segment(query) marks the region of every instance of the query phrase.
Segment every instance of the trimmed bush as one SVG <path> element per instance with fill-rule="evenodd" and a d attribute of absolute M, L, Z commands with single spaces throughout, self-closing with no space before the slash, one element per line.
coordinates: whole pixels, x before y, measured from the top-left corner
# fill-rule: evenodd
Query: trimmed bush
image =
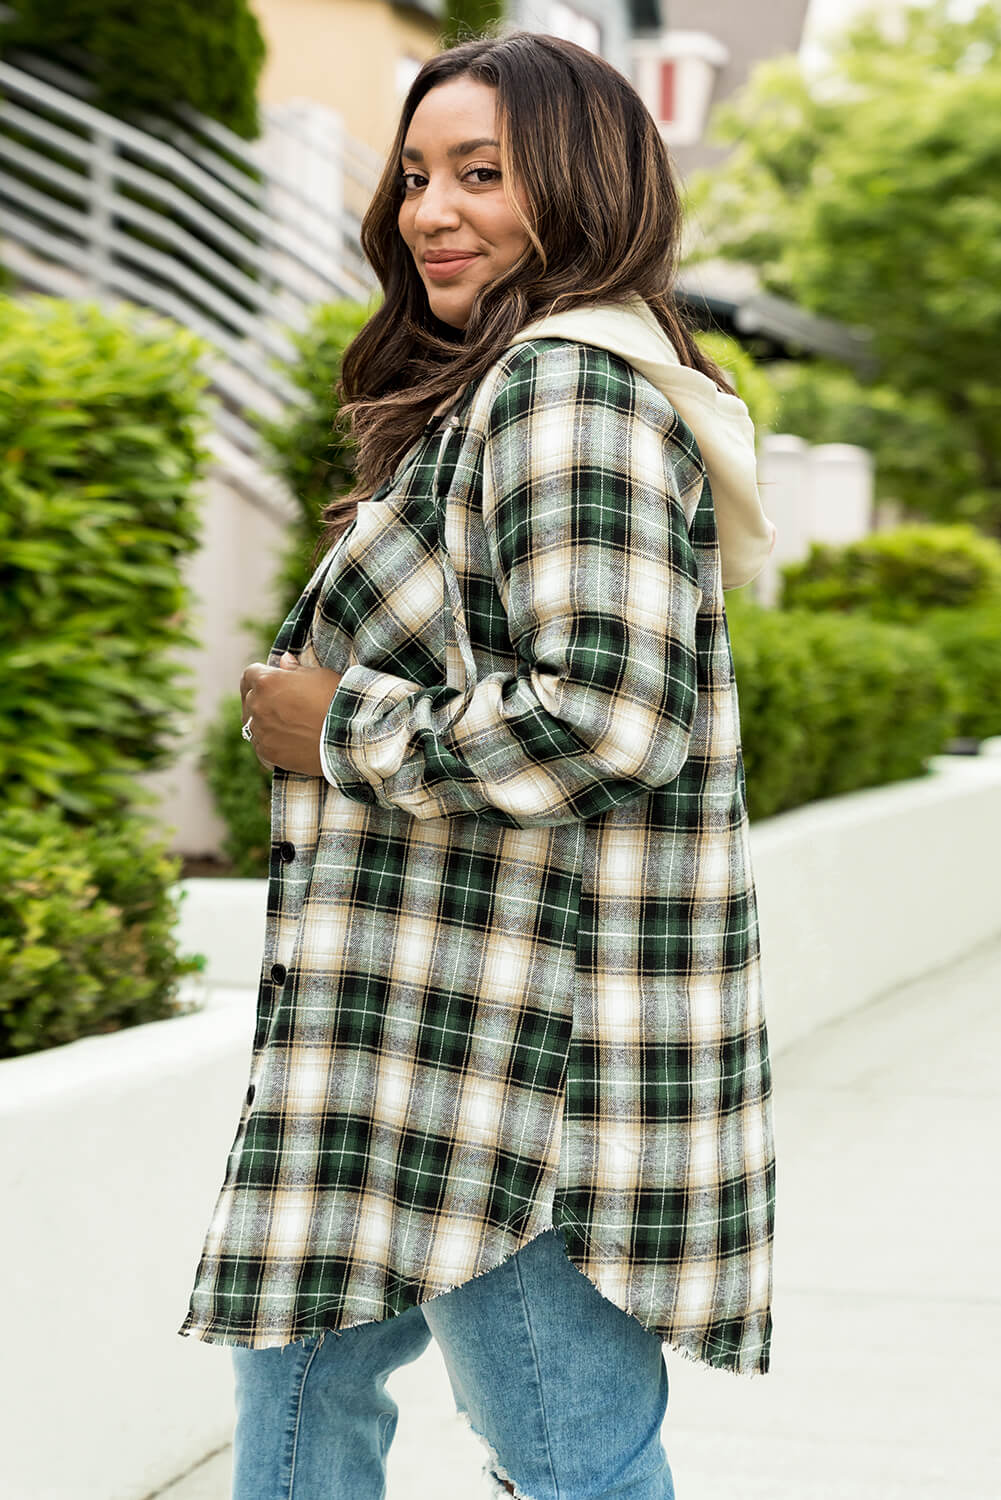
<path fill-rule="evenodd" d="M 200 448 L 203 378 L 196 365 L 202 346 L 191 334 L 131 309 L 110 314 L 96 306 L 41 298 L 15 302 L 0 298 L 0 769 L 7 803 L 32 807 L 51 801 L 82 818 L 113 812 L 141 796 L 135 775 L 166 763 L 188 699 L 171 654 L 191 641 L 185 625 L 186 593 L 180 573 L 184 559 L 197 545 L 199 530 L 194 490 L 208 455 Z"/>
<path fill-rule="evenodd" d="M 34 1051 L 176 1014 L 181 1010 L 175 994 L 181 978 L 203 967 L 202 958 L 179 958 L 173 934 L 177 899 L 172 887 L 179 865 L 165 855 L 165 846 L 151 837 L 147 823 L 135 817 L 85 828 L 71 825 L 57 809 L 10 809 L 0 819 L 0 855 L 5 877 L 0 889 L 0 1058 Z"/>
<path fill-rule="evenodd" d="M 259 24 L 246 0 L 149 0 L 137 5 L 128 0 L 20 0 L 13 20 L 0 23 L 0 45 L 19 45 L 37 54 L 90 72 L 97 89 L 94 105 L 122 118 L 140 116 L 147 111 L 170 116 L 177 103 L 185 103 L 246 138 L 258 136 L 257 84 L 267 51 Z"/>
<path fill-rule="evenodd" d="M 844 548 L 815 544 L 805 562 L 785 567 L 782 608 L 852 611 L 863 610 L 873 617 L 900 622 L 920 621 L 930 609 L 979 605 L 1001 595 L 1001 545 L 964 524 L 936 526 L 912 525 L 870 535 Z"/>
<path fill-rule="evenodd" d="M 206 732 L 202 764 L 216 809 L 227 829 L 221 850 L 233 867 L 233 874 L 240 877 L 262 877 L 268 874 L 270 847 L 270 801 L 272 773 L 259 762 L 251 745 L 241 738 L 241 702 L 238 694 L 223 698 L 216 716 Z"/>
<path fill-rule="evenodd" d="M 318 306 L 307 329 L 293 335 L 299 358 L 278 368 L 305 396 L 301 405 L 287 410 L 277 421 L 261 420 L 257 425 L 269 451 L 272 465 L 301 506 L 301 520 L 293 530 L 278 583 L 283 608 L 273 628 L 262 621 L 262 633 L 270 641 L 309 577 L 311 555 L 319 533 L 321 511 L 328 502 L 349 490 L 353 481 L 353 445 L 339 422 L 340 405 L 337 392 L 343 352 L 373 312 L 370 305 L 342 301 Z"/>
<path fill-rule="evenodd" d="M 749 813 L 756 820 L 813 800 L 923 774 L 928 758 L 941 750 L 954 728 L 957 705 L 949 666 L 933 642 L 918 631 L 868 620 L 800 611 L 773 612 L 742 604 L 730 619 L 739 700 Z"/>
<path fill-rule="evenodd" d="M 977 739 L 1001 736 L 1001 598 L 976 608 L 934 611 L 923 620 L 922 626 L 944 656 L 953 674 L 960 700 L 959 716 L 955 728 L 956 735 Z"/>

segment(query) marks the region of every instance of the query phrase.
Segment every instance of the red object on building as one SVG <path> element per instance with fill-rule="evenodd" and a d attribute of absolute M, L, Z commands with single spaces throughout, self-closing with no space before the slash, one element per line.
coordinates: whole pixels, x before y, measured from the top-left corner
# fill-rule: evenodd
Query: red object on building
<path fill-rule="evenodd" d="M 662 61 L 660 65 L 660 105 L 658 119 L 662 122 L 667 123 L 675 121 L 675 75 L 676 63 L 674 59 Z"/>

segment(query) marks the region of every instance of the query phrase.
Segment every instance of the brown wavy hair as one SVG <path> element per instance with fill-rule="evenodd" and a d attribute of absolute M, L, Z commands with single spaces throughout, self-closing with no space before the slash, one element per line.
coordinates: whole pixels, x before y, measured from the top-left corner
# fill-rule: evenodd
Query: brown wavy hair
<path fill-rule="evenodd" d="M 667 150 L 655 123 L 631 84 L 603 59 L 565 40 L 517 31 L 503 38 L 466 41 L 431 58 L 423 65 L 405 99 L 390 156 L 362 225 L 361 242 L 382 286 L 384 300 L 344 353 L 339 394 L 357 446 L 357 481 L 351 493 L 326 505 L 318 551 L 330 544 L 352 519 L 357 506 L 388 476 L 438 408 L 485 374 L 521 328 L 538 317 L 578 306 L 643 297 L 672 341 L 682 361 L 706 374 L 724 391 L 733 389 L 719 368 L 698 349 L 673 296 L 682 221 L 680 195 Z M 495 88 L 503 181 L 521 185 L 527 212 L 514 205 L 530 241 L 517 263 L 477 293 L 465 330 L 451 328 L 433 316 L 422 281 L 397 225 L 403 194 L 401 152 L 415 109 L 430 89 L 464 74 Z"/>

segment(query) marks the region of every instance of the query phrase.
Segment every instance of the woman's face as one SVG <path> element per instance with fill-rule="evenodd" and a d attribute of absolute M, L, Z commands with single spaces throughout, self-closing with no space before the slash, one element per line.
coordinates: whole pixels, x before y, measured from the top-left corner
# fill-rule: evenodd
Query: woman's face
<path fill-rule="evenodd" d="M 465 328 L 476 293 L 516 263 L 529 241 L 508 196 L 511 192 L 521 201 L 516 184 L 503 183 L 496 123 L 496 89 L 465 75 L 433 87 L 417 106 L 406 135 L 401 160 L 405 194 L 398 216 L 400 233 L 413 256 L 434 316 L 453 327 Z"/>

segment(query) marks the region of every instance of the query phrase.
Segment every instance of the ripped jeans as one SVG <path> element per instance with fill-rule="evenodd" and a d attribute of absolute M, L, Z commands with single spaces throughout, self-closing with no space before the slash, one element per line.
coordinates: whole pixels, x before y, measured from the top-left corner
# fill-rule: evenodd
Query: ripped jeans
<path fill-rule="evenodd" d="M 397 1316 L 277 1348 L 232 1350 L 237 1386 L 233 1500 L 385 1500 L 385 1460 L 395 1432 L 399 1408 L 385 1388 L 388 1375 L 419 1357 L 434 1335 L 446 1364 L 457 1409 L 489 1446 L 485 1470 L 499 1498 L 510 1494 L 535 1500 L 674 1500 L 671 1474 L 659 1436 L 667 1405 L 667 1376 L 660 1340 L 604 1297 L 568 1260 L 557 1230 L 551 1230 L 531 1241 L 497 1268 Z"/>

